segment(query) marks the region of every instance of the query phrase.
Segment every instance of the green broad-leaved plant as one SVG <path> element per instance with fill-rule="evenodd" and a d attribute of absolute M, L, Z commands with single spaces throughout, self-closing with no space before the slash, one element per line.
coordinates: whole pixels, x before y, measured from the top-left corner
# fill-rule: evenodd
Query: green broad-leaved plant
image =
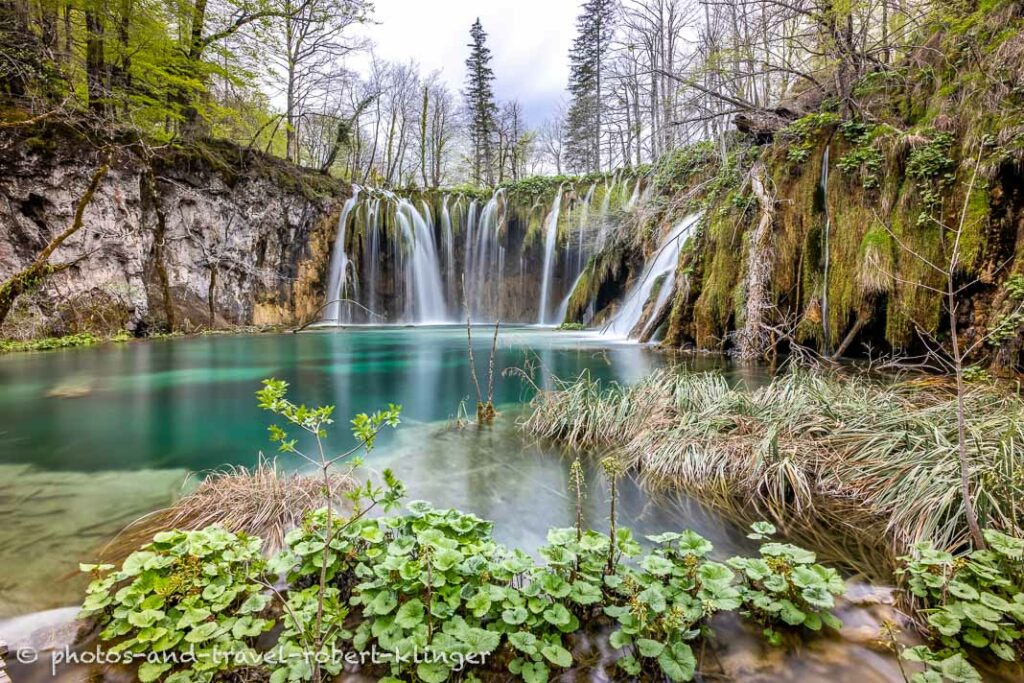
<path fill-rule="evenodd" d="M 125 559 L 120 569 L 110 565 L 81 565 L 81 569 L 95 576 L 87 591 L 79 618 L 94 618 L 102 628 L 99 635 L 108 652 L 150 655 L 137 671 L 141 683 L 160 680 L 172 683 L 208 682 L 221 675 L 260 665 L 260 655 L 254 648 L 255 640 L 275 623 L 263 614 L 270 600 L 264 586 L 269 577 L 260 550 L 262 540 L 242 533 L 232 533 L 216 525 L 195 531 L 170 531 L 157 534 L 152 541 Z M 175 657 L 186 652 L 190 657 Z"/>
<path fill-rule="evenodd" d="M 901 558 L 902 566 L 898 571 L 905 579 L 907 588 L 914 597 L 923 602 L 932 637 L 942 646 L 936 654 L 941 657 L 963 651 L 987 650 L 1005 661 L 1020 661 L 1024 652 L 1024 540 L 989 529 L 983 532 L 988 548 L 959 556 L 937 549 L 929 542 L 914 546 L 913 555 Z"/>
<path fill-rule="evenodd" d="M 666 533 L 647 537 L 656 546 L 634 566 L 625 567 L 620 576 L 607 577 L 617 601 L 605 607 L 605 613 L 616 622 L 617 629 L 610 634 L 610 645 L 624 653 L 617 661 L 618 667 L 630 677 L 645 673 L 673 681 L 689 681 L 695 676 L 697 660 L 688 642 L 707 634 L 706 620 L 719 611 L 736 609 L 740 604 L 740 594 L 733 584 L 736 574 L 726 565 L 708 560 L 713 545 L 694 531 Z"/>
<path fill-rule="evenodd" d="M 764 636 L 770 644 L 780 645 L 783 631 L 797 629 L 819 631 L 825 626 L 835 629 L 841 628 L 841 621 L 832 614 L 836 598 L 845 593 L 845 582 L 835 569 L 818 564 L 814 553 L 794 545 L 767 540 L 775 531 L 774 526 L 762 522 L 752 526 L 751 538 L 763 541 L 757 558 L 733 557 L 726 563 L 740 573 L 741 613 L 762 626 Z"/>

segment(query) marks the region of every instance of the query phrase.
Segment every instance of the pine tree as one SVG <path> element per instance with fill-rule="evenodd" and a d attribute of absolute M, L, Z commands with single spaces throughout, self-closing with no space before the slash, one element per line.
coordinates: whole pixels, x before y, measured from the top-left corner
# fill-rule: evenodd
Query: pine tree
<path fill-rule="evenodd" d="M 610 41 L 615 7 L 614 0 L 586 0 L 577 19 L 577 36 L 570 51 L 570 78 L 568 87 L 571 97 L 566 123 L 567 132 L 566 149 L 567 164 L 575 172 L 599 171 L 601 167 L 602 117 L 603 110 L 602 93 L 602 70 Z"/>
<path fill-rule="evenodd" d="M 472 42 L 468 45 L 471 49 L 470 57 L 466 60 L 467 74 L 466 88 L 464 94 L 469 120 L 469 131 L 472 150 L 473 176 L 474 182 L 478 184 L 493 184 L 493 139 L 497 110 L 492 85 L 494 74 L 490 66 L 491 52 L 486 46 L 486 34 L 478 17 L 470 31 Z"/>

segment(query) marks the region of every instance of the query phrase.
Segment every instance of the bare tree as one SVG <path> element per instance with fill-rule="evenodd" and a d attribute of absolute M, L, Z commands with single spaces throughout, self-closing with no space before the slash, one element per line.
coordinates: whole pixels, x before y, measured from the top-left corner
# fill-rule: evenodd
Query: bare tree
<path fill-rule="evenodd" d="M 564 169 L 565 143 L 565 109 L 564 104 L 560 104 L 545 123 L 541 126 L 539 134 L 540 156 L 549 163 L 557 175 L 561 175 Z"/>
<path fill-rule="evenodd" d="M 939 258 L 929 257 L 909 244 L 884 221 L 879 221 L 902 254 L 923 264 L 932 276 L 918 280 L 907 280 L 893 273 L 889 275 L 901 285 L 923 289 L 941 297 L 944 303 L 948 320 L 948 341 L 944 342 L 929 333 L 924 326 L 915 323 L 918 334 L 927 348 L 927 355 L 933 365 L 951 372 L 955 378 L 957 399 L 957 454 L 960 472 L 960 488 L 966 521 L 975 547 L 983 549 L 986 545 L 975 507 L 971 479 L 971 457 L 968 451 L 965 412 L 965 367 L 968 360 L 996 333 L 997 328 L 979 336 L 971 343 L 962 342 L 959 328 L 960 294 L 979 282 L 978 277 L 964 283 L 963 276 L 964 266 L 961 260 L 961 246 L 964 235 L 970 227 L 967 222 L 971 196 L 975 190 L 981 159 L 980 150 L 967 185 L 956 224 L 950 225 L 935 216 L 928 217 L 940 228 Z M 1013 313 L 1024 310 L 1023 301 Z"/>

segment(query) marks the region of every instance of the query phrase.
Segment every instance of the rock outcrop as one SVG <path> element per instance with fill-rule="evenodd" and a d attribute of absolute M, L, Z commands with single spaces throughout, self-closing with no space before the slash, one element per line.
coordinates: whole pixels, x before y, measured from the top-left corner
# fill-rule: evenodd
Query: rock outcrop
<path fill-rule="evenodd" d="M 320 304 L 331 244 L 341 204 L 349 192 L 345 185 L 317 173 L 305 172 L 261 154 L 223 145 L 155 152 L 150 164 L 127 145 L 114 153 L 108 173 L 86 210 L 84 228 L 62 245 L 50 261 L 74 264 L 19 300 L 4 326 L 6 335 L 61 334 L 83 330 L 110 332 L 122 329 L 138 334 L 236 325 L 293 323 L 313 316 Z M 52 124 L 29 130 L 4 131 L 0 138 L 0 282 L 27 265 L 52 236 L 69 226 L 77 203 L 102 155 L 73 129 Z"/>

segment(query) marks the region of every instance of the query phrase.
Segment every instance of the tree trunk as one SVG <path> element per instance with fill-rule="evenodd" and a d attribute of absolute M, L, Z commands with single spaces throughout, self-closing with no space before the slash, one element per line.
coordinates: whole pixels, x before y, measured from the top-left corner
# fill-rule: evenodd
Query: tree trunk
<path fill-rule="evenodd" d="M 763 162 L 757 161 L 750 172 L 751 187 L 761 207 L 761 219 L 750 236 L 747 257 L 746 299 L 743 328 L 736 333 L 737 352 L 739 357 L 749 359 L 760 357 L 767 351 L 764 324 L 764 315 L 769 306 L 769 290 L 771 278 L 773 256 L 771 245 L 771 228 L 774 218 L 774 197 L 770 196 L 762 180 L 764 169 Z"/>
<path fill-rule="evenodd" d="M 89 107 L 92 111 L 102 114 L 106 111 L 105 72 L 104 28 L 102 16 L 94 10 L 90 9 L 85 11 L 85 22 L 87 34 L 86 41 L 86 65 L 87 91 Z"/>
<path fill-rule="evenodd" d="M 201 78 L 198 66 L 205 48 L 203 41 L 203 34 L 205 30 L 205 16 L 207 8 L 207 0 L 195 0 L 192 10 L 192 22 L 187 57 L 192 73 L 186 75 Z M 201 119 L 200 113 L 194 100 L 195 95 L 182 88 L 179 94 L 179 101 L 185 121 L 182 130 L 183 136 L 190 141 L 202 137 L 206 130 L 205 124 Z"/>
<path fill-rule="evenodd" d="M 216 313 L 215 315 L 216 306 L 215 302 L 218 267 L 215 262 L 210 264 L 210 277 L 208 289 L 208 305 L 209 319 L 208 326 L 211 330 L 215 328 L 216 324 Z"/>
<path fill-rule="evenodd" d="M 165 322 L 168 332 L 174 332 L 176 319 L 165 262 L 164 250 L 166 238 L 166 218 L 159 197 L 155 175 L 151 166 L 145 172 L 147 194 L 152 205 L 157 222 L 156 228 L 154 232 L 153 255 L 154 267 L 157 273 L 164 305 L 165 317 Z"/>
<path fill-rule="evenodd" d="M 952 261 L 953 266 L 947 276 L 947 303 L 949 310 L 949 321 L 952 355 L 955 373 L 957 396 L 957 450 L 960 472 L 960 485 L 966 519 L 975 549 L 986 549 L 986 544 L 979 523 L 972 496 L 970 478 L 970 462 L 967 452 L 964 396 L 963 361 L 957 332 L 956 309 L 956 294 L 954 284 L 954 277 L 956 261 L 955 256 Z"/>

